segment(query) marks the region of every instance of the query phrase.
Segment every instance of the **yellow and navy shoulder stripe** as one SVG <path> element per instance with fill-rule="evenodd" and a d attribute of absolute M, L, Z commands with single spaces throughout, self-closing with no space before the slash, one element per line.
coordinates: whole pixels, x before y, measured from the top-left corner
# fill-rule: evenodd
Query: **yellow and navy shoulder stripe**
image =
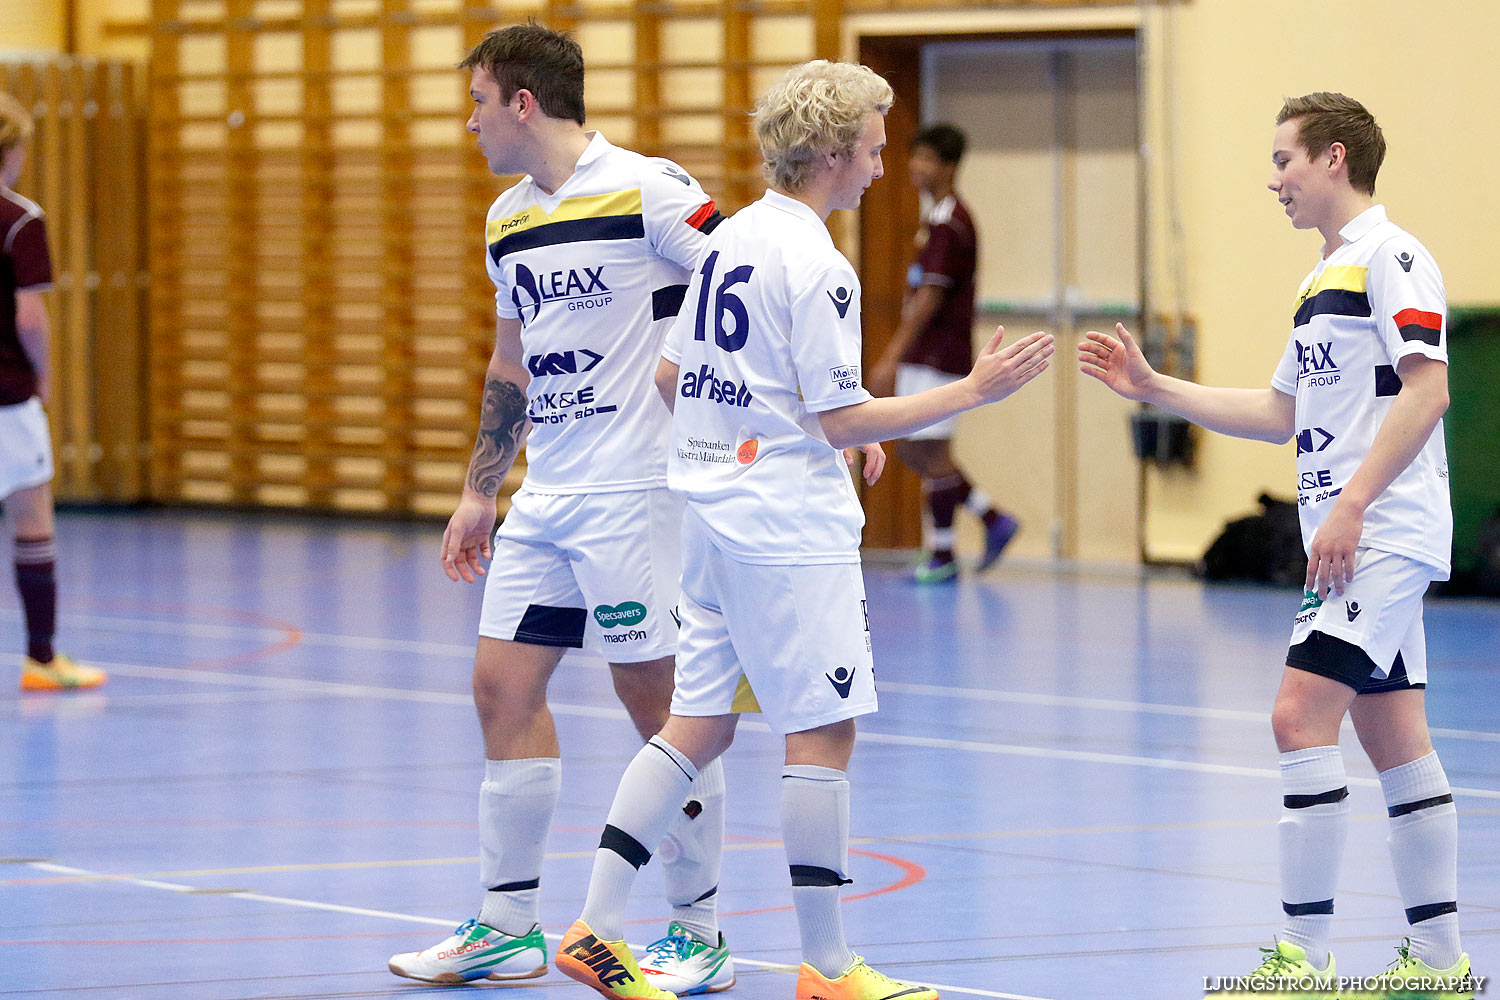
<path fill-rule="evenodd" d="M 486 227 L 486 242 L 493 260 L 498 263 L 505 255 L 538 247 L 591 241 L 641 239 L 645 234 L 640 188 L 633 189 L 564 199 L 551 214 L 535 204 L 511 216 L 489 220 Z"/>
<path fill-rule="evenodd" d="M 1319 315 L 1332 315 L 1356 317 L 1370 317 L 1372 313 L 1367 290 L 1367 267 L 1351 265 L 1334 265 L 1327 268 L 1300 291 L 1295 310 L 1294 327 L 1301 327 Z"/>

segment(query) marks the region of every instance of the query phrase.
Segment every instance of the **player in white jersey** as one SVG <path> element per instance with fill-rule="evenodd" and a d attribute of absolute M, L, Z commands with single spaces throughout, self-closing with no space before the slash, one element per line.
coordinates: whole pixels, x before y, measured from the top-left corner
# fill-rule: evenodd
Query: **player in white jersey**
<path fill-rule="evenodd" d="M 715 230 L 664 351 L 656 384 L 674 407 L 669 482 L 688 501 L 683 533 L 682 637 L 671 718 L 626 769 L 601 841 L 583 914 L 564 937 L 556 959 L 559 969 L 610 997 L 664 997 L 649 977 L 640 975 L 623 937 L 623 908 L 631 883 L 695 777 L 727 748 L 735 732 L 734 694 L 743 669 L 769 723 L 785 740 L 781 820 L 803 947 L 796 994 L 801 1000 L 933 999 L 935 991 L 894 982 L 851 953 L 843 936 L 837 901 L 847 873 L 849 763 L 857 717 L 876 710 L 876 696 L 858 548 L 864 518 L 839 449 L 864 446 L 868 482 L 877 477 L 885 459 L 874 442 L 895 438 L 964 410 L 1006 397 L 1042 371 L 1052 350 L 1051 336 L 1038 333 L 1000 351 L 998 331 L 969 375 L 949 385 L 905 397 L 873 399 L 861 383 L 860 283 L 824 225 L 831 210 L 856 208 L 867 185 L 880 176 L 891 87 L 866 67 L 818 61 L 794 69 L 758 104 L 755 123 L 771 190 Z"/>
<path fill-rule="evenodd" d="M 1317 93 L 1286 101 L 1277 119 L 1270 186 L 1297 229 L 1315 228 L 1323 236 L 1322 258 L 1298 291 L 1290 341 L 1267 389 L 1216 389 L 1155 374 L 1123 326 L 1112 336 L 1091 332 L 1078 350 L 1082 369 L 1125 397 L 1155 403 L 1215 431 L 1281 443 L 1295 438 L 1298 455 L 1298 499 L 1308 562 L 1305 588 L 1272 718 L 1283 780 L 1283 814 L 1279 826 L 1284 924 L 1257 975 L 1332 980 L 1337 970 L 1328 948 L 1334 894 L 1349 815 L 1345 770 L 1337 742 L 1346 712 L 1379 775 L 1391 823 L 1389 844 L 1410 930 L 1389 977 L 1393 997 L 1420 981 L 1454 980 L 1460 986 L 1421 996 L 1470 996 L 1461 983 L 1470 970 L 1458 934 L 1456 817 L 1450 787 L 1429 739 L 1424 698 L 1427 675 L 1421 600 L 1430 582 L 1448 578 L 1452 526 L 1441 418 L 1448 404 L 1445 295 L 1438 267 L 1420 242 L 1390 222 L 1374 198 L 1374 183 L 1386 147 L 1379 127 L 1364 106 L 1342 94 Z"/>
<path fill-rule="evenodd" d="M 531 978 L 546 973 L 546 950 L 538 919 L 539 882 L 546 838 L 560 788 L 559 744 L 546 699 L 547 684 L 565 649 L 587 647 L 608 660 L 615 689 L 643 740 L 656 733 L 668 715 L 677 632 L 674 615 L 679 590 L 681 501 L 666 488 L 665 455 L 670 416 L 652 382 L 663 337 L 682 300 L 690 270 L 720 216 L 695 180 L 675 164 L 614 147 L 599 133 L 584 131 L 582 52 L 572 39 L 530 22 L 491 33 L 466 57 L 475 108 L 468 124 L 494 173 L 526 175 L 496 199 L 487 217 L 486 264 L 497 289 L 497 342 L 487 371 L 478 436 L 463 495 L 444 536 L 441 561 L 451 579 L 473 582 L 490 555 L 474 670 L 474 693 L 487 753 L 479 806 L 483 901 L 478 916 L 434 948 L 394 956 L 388 966 L 397 975 L 437 983 Z M 658 978 L 685 992 L 725 989 L 734 982 L 733 964 L 717 924 L 715 899 L 723 835 L 723 771 L 705 769 L 665 834 L 665 880 L 674 920 L 652 954 Z M 526 476 L 492 545 L 497 493 L 523 442 L 527 452 Z"/>

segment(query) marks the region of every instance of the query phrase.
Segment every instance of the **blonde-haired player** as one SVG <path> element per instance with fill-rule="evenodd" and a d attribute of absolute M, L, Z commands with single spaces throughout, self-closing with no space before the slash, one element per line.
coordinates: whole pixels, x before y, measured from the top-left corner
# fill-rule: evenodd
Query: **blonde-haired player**
<path fill-rule="evenodd" d="M 742 669 L 771 727 L 785 739 L 781 821 L 802 943 L 798 1000 L 934 999 L 935 991 L 893 981 L 852 954 L 844 938 L 838 903 L 847 868 L 849 784 L 845 772 L 855 740 L 855 717 L 876 711 L 876 695 L 858 547 L 864 518 L 839 449 L 865 446 L 865 479 L 874 481 L 885 460 L 876 443 L 1009 395 L 1045 369 L 1053 338 L 1039 332 L 1000 351 L 998 331 L 968 376 L 951 385 L 901 398 L 873 399 L 861 383 L 860 286 L 854 270 L 832 242 L 824 221 L 832 210 L 856 208 L 865 189 L 883 173 L 884 116 L 894 97 L 885 81 L 865 67 L 816 60 L 792 70 L 757 106 L 755 122 L 770 191 L 715 230 L 664 350 L 656 384 L 674 410 L 668 486 L 684 497 L 682 626 L 671 718 L 626 769 L 601 840 L 583 914 L 565 936 L 555 961 L 562 971 L 610 997 L 671 997 L 638 970 L 623 937 L 622 913 L 628 890 L 697 773 L 728 749 L 738 718 L 731 705 Z"/>

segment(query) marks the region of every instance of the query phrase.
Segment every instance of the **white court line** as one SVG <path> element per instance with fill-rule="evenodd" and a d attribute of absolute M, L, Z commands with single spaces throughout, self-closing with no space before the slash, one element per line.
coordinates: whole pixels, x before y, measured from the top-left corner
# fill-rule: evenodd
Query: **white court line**
<path fill-rule="evenodd" d="M 1133 714 L 1151 714 L 1187 718 L 1267 724 L 1270 712 L 1141 702 L 1125 700 L 884 681 L 880 682 L 881 691 L 969 701 L 1075 708 Z M 140 632 L 276 642 L 286 637 L 283 630 L 265 626 L 173 622 L 117 616 L 74 614 L 67 620 L 103 628 L 133 629 Z M 401 652 L 473 660 L 475 645 L 308 632 L 300 632 L 302 644 L 355 650 Z M 1444 738 L 1500 743 L 1500 733 L 1484 731 L 1432 727 L 1430 733 Z M 566 659 L 580 665 L 604 669 L 602 657 L 570 650 Z M 1352 725 L 1346 718 L 1342 728 L 1352 732 Z M 19 611 L 3 615 L 19 619 Z"/>
<path fill-rule="evenodd" d="M 331 912 L 451 928 L 459 926 L 463 921 L 437 918 L 288 897 L 269 895 L 247 891 L 238 891 L 215 894 L 253 901 Z M 121 876 L 47 862 L 27 862 L 29 867 L 50 873 L 84 878 L 88 880 L 74 884 L 91 885 L 128 884 L 177 893 L 197 893 L 200 887 L 127 876 Z M 930 988 L 981 997 L 1000 998 L 1004 1000 L 1050 1000 L 1041 997 L 930 983 L 919 983 Z M 737 964 L 793 973 L 796 969 L 783 963 L 766 962 L 736 956 L 734 960 Z M 644 951 L 645 945 L 630 943 L 630 947 L 637 952 Z M 545 934 L 548 939 L 560 942 L 561 934 Z"/>
<path fill-rule="evenodd" d="M 1121 754 L 885 733 L 862 729 L 858 739 L 868 743 L 925 747 L 1034 758 L 1053 759 L 1247 777 L 1280 779 L 1279 769 L 1253 767 Z M 341 696 L 471 706 L 471 694 L 433 692 L 304 679 L 92 661 L 100 666 L 124 675 L 222 685 L 245 685 Z M 554 714 L 617 719 L 627 718 L 623 708 L 577 705 L 553 701 L 548 704 Z M 1453 786 L 1452 794 L 1500 800 L 1500 790 Z M 769 732 L 769 727 L 759 720 L 743 719 L 738 727 L 742 730 Z M 1380 786 L 1377 778 L 1348 776 L 1349 784 L 1373 787 Z"/>
<path fill-rule="evenodd" d="M 953 698 L 957 700 L 1077 708 L 1136 714 L 1153 714 L 1223 721 L 1240 721 L 1267 724 L 1271 717 L 1269 712 L 1137 702 L 1132 701 L 986 689 L 963 688 L 912 683 L 880 681 L 879 690 L 897 693 Z M 1452 738 L 1500 743 L 1500 733 L 1432 727 L 1431 734 Z M 1352 724 L 1346 718 L 1343 728 L 1352 732 Z"/>

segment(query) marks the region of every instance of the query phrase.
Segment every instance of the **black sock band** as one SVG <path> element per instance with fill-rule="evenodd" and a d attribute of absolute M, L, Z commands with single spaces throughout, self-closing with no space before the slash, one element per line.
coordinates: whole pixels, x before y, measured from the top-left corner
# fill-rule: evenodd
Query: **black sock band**
<path fill-rule="evenodd" d="M 651 853 L 639 841 L 628 833 L 612 825 L 607 824 L 601 836 L 599 848 L 612 851 L 616 853 L 638 870 L 650 861 Z"/>
<path fill-rule="evenodd" d="M 1299 916 L 1331 914 L 1334 912 L 1334 902 L 1331 898 L 1326 900 L 1302 903 L 1288 903 L 1283 901 L 1282 905 L 1285 913 L 1289 916 L 1295 917 Z"/>
<path fill-rule="evenodd" d="M 1289 809 L 1301 809 L 1319 805 L 1338 803 L 1347 798 L 1349 794 L 1346 786 L 1321 793 L 1284 796 L 1284 806 Z"/>
<path fill-rule="evenodd" d="M 791 882 L 794 887 L 803 886 L 838 886 L 848 884 L 852 884 L 852 880 L 843 877 L 834 870 L 818 866 L 793 864 L 789 866 L 791 878 Z"/>
<path fill-rule="evenodd" d="M 1457 912 L 1457 901 L 1448 901 L 1409 908 L 1405 910 L 1408 923 L 1414 925 L 1423 921 L 1447 914 Z"/>

